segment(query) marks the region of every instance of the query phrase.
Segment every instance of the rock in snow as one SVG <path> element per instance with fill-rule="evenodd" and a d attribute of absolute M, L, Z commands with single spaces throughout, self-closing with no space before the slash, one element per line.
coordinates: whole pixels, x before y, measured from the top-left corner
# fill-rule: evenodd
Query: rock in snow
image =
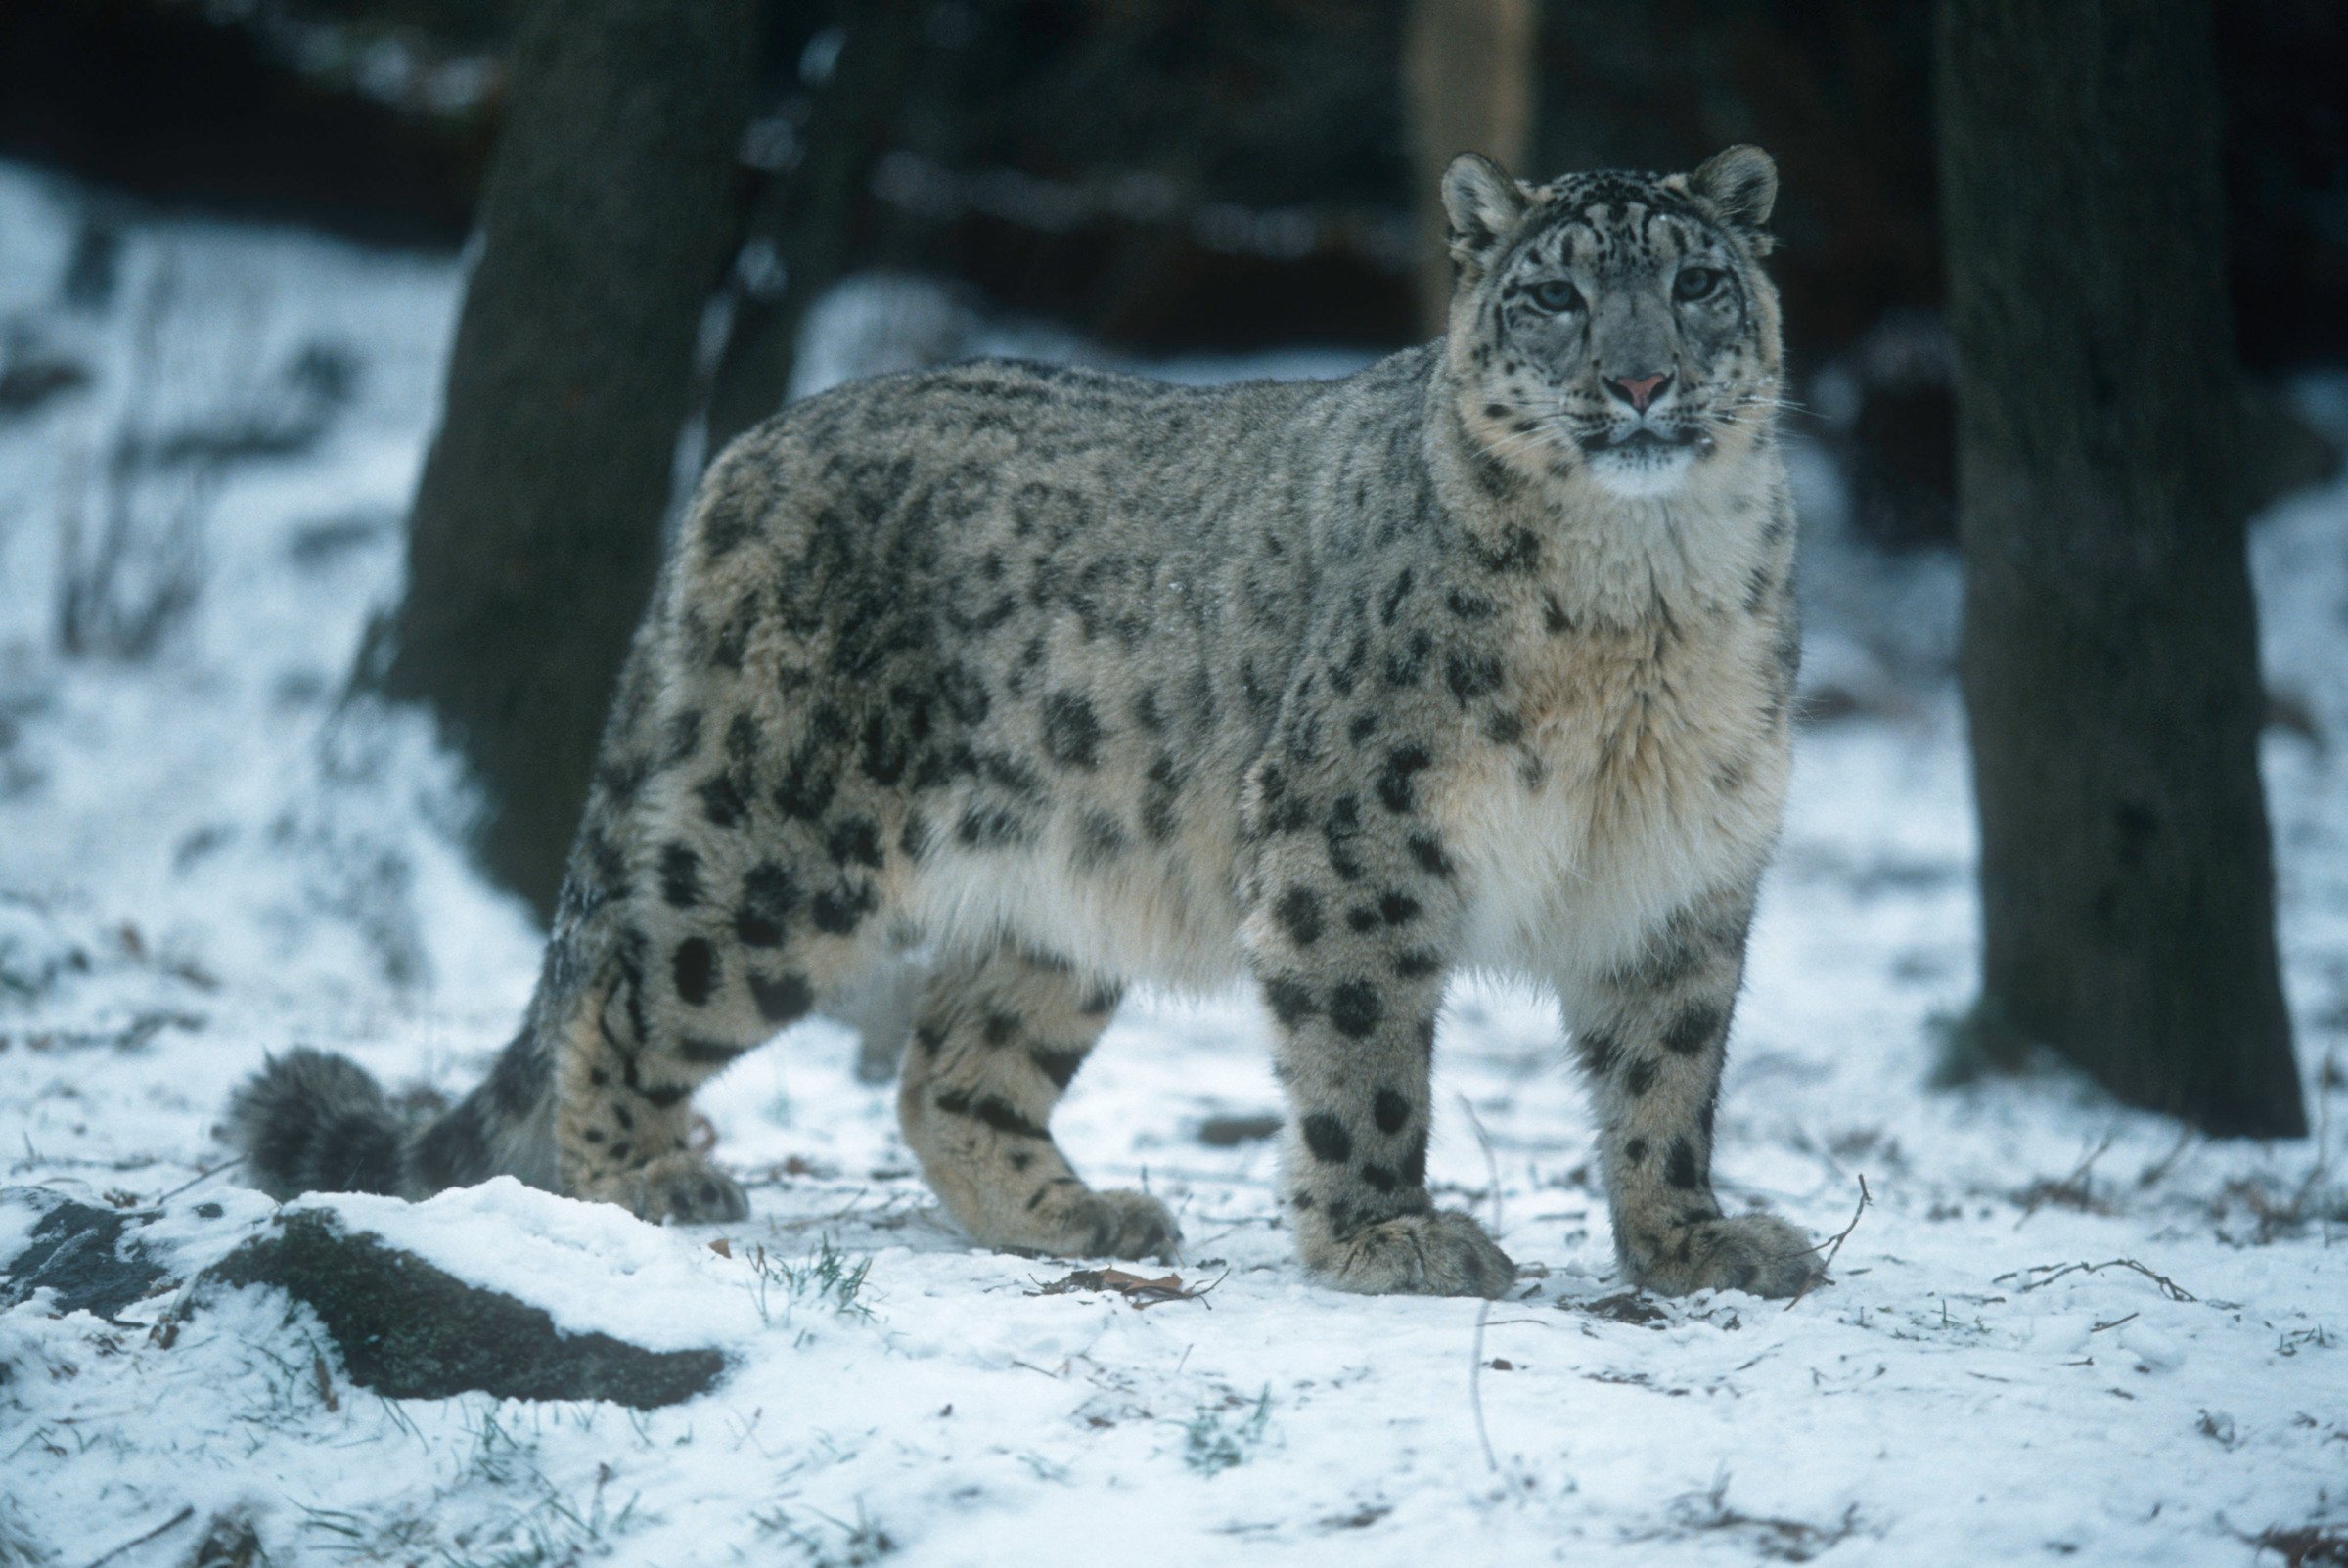
<path fill-rule="evenodd" d="M 726 1357 L 715 1349 L 649 1350 L 600 1332 L 564 1333 L 545 1310 L 503 1293 L 474 1285 L 367 1232 L 350 1230 L 332 1210 L 300 1209 L 282 1214 L 272 1232 L 246 1243 L 206 1273 L 204 1279 L 231 1286 L 257 1284 L 279 1287 L 314 1310 L 338 1345 L 351 1380 L 393 1398 L 442 1398 L 476 1389 L 501 1398 L 543 1400 L 607 1400 L 642 1409 L 677 1404 L 708 1390 L 726 1368 Z"/>

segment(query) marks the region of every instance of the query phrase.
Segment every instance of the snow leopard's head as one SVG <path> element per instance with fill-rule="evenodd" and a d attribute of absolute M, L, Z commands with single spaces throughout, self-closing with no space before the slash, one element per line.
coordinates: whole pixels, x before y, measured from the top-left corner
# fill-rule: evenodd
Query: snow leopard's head
<path fill-rule="evenodd" d="M 1778 297 L 1760 263 L 1772 246 L 1765 228 L 1779 183 L 1774 161 L 1760 149 L 1739 145 L 1718 155 L 1690 174 L 1656 175 L 1612 171 L 1567 176 L 1541 187 L 1515 181 L 1479 154 L 1464 154 L 1449 164 L 1442 185 L 1450 249 L 1458 269 L 1446 345 L 1463 421 L 1473 438 L 1518 472 L 1581 473 L 1615 496 L 1656 496 L 1678 489 L 1704 464 L 1734 460 L 1767 430 L 1779 397 L 1782 349 Z"/>

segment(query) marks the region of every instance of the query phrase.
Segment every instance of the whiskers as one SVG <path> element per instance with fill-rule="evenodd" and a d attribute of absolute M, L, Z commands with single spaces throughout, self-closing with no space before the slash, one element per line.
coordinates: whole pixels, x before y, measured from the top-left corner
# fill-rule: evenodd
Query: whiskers
<path fill-rule="evenodd" d="M 1487 451 L 1498 458 L 1511 459 L 1531 455 L 1556 456 L 1575 449 L 1578 444 L 1577 435 L 1567 418 L 1559 415 L 1534 416 L 1533 427 L 1525 430 L 1512 429 L 1483 443 Z"/>

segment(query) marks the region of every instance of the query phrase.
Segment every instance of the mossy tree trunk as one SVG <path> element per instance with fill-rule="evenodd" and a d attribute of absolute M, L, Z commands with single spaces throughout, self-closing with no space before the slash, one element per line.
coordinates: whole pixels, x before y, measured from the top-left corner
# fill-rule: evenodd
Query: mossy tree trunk
<path fill-rule="evenodd" d="M 359 675 L 394 698 L 427 702 L 470 763 L 487 801 L 477 848 L 494 876 L 551 912 L 616 672 L 655 573 L 676 444 L 689 401 L 696 335 L 731 232 L 735 153 L 745 122 L 754 62 L 754 0 L 540 0 L 518 40 L 506 124 L 484 189 L 479 247 L 457 331 L 442 416 L 413 506 L 406 594 Z"/>
<path fill-rule="evenodd" d="M 1545 179 L 1557 171 L 1527 169 L 1538 93 L 1538 9 L 1534 0 L 1410 0 L 1403 45 L 1402 74 L 1411 131 L 1414 178 L 1413 202 L 1419 235 L 1418 287 L 1422 330 L 1432 336 L 1445 331 L 1453 276 L 1438 190 L 1442 171 L 1459 152 L 1484 153 L 1517 178 Z"/>
<path fill-rule="evenodd" d="M 2225 287 L 2218 104 L 2207 0 L 1940 0 L 1937 70 L 1951 325 L 1958 351 L 1960 527 L 1967 570 L 1963 681 L 1971 729 L 1980 826 L 1985 949 L 1981 1020 L 1994 1037 L 2051 1045 L 2128 1101 L 2175 1113 L 2217 1135 L 2299 1136 L 2306 1124 L 2279 975 L 2269 831 L 2255 753 L 2263 702 L 2243 528 L 2236 372 Z"/>

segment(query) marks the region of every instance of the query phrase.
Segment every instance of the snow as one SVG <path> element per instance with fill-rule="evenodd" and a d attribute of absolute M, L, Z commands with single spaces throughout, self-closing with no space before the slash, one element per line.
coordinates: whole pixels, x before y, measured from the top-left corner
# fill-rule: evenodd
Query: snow
<path fill-rule="evenodd" d="M 365 625 L 399 591 L 399 517 L 428 434 L 460 281 L 454 266 L 268 230 L 128 216 L 111 306 L 68 307 L 56 288 L 92 196 L 0 165 L 0 331 L 89 366 L 92 383 L 0 426 L 0 1148 L 6 1181 L 123 1209 L 172 1279 L 112 1323 L 27 1300 L 0 1317 L 0 1562 L 84 1563 L 164 1526 L 113 1564 L 181 1562 L 214 1514 L 248 1516 L 272 1560 L 973 1563 L 1095 1559 L 1358 1561 L 2251 1563 L 2264 1530 L 2348 1527 L 2348 1197 L 2336 1173 L 2348 976 L 2348 483 L 2287 500 L 2259 523 L 2254 558 L 2271 683 L 2312 720 L 2266 742 L 2288 988 L 2318 1139 L 2267 1145 L 2189 1138 L 2053 1068 L 1949 1091 L 1928 1087 L 1945 1021 L 1966 1004 L 1978 951 L 1962 714 L 1947 677 L 1953 564 L 1870 558 L 1839 541 L 1831 470 L 1802 463 L 1814 649 L 1854 716 L 1803 732 L 1785 844 L 1764 897 L 1722 1114 L 1723 1196 L 1772 1206 L 1826 1237 L 1849 1227 L 1829 1286 L 1790 1306 L 1729 1292 L 1642 1303 L 1616 1279 L 1585 1114 L 1539 998 L 1493 987 L 1455 994 L 1438 1050 L 1438 1194 L 1488 1219 L 1527 1274 L 1508 1302 L 1345 1298 L 1304 1282 L 1275 1215 L 1271 1143 L 1203 1144 L 1203 1120 L 1277 1109 L 1259 1011 L 1240 994 L 1129 1003 L 1059 1118 L 1080 1168 L 1165 1196 L 1188 1232 L 1181 1280 L 1207 1293 L 1140 1310 L 1110 1292 L 1037 1293 L 1073 1265 L 974 1251 L 938 1215 L 895 1133 L 889 1093 L 855 1081 L 849 1032 L 819 1019 L 745 1062 L 702 1098 L 754 1214 L 724 1230 L 664 1230 L 502 1181 L 414 1205 L 347 1195 L 300 1200 L 552 1314 L 563 1329 L 727 1351 L 733 1368 L 710 1395 L 662 1411 L 466 1397 L 392 1403 L 351 1386 L 309 1310 L 254 1288 L 190 1301 L 183 1281 L 268 1224 L 275 1206 L 237 1186 L 210 1132 L 227 1090 L 269 1052 L 306 1043 L 348 1052 L 396 1087 L 464 1088 L 512 1027 L 538 960 L 526 912 L 480 882 L 451 845 L 467 806 L 457 772 L 421 721 L 340 698 Z M 58 523 L 125 422 L 162 432 L 266 397 L 282 365 L 322 342 L 357 356 L 356 390 L 312 449 L 225 468 L 203 514 L 202 594 L 149 658 L 61 657 L 52 636 Z M 880 363 L 892 316 L 963 349 L 1102 356 L 897 280 L 863 280 L 830 305 L 807 362 L 831 375 Z M 1174 366 L 1193 377 L 1341 370 L 1343 356 Z M 2317 417 L 2348 411 L 2348 382 L 2302 389 Z M 30 1210 L 0 1201 L 0 1257 L 22 1241 Z"/>

